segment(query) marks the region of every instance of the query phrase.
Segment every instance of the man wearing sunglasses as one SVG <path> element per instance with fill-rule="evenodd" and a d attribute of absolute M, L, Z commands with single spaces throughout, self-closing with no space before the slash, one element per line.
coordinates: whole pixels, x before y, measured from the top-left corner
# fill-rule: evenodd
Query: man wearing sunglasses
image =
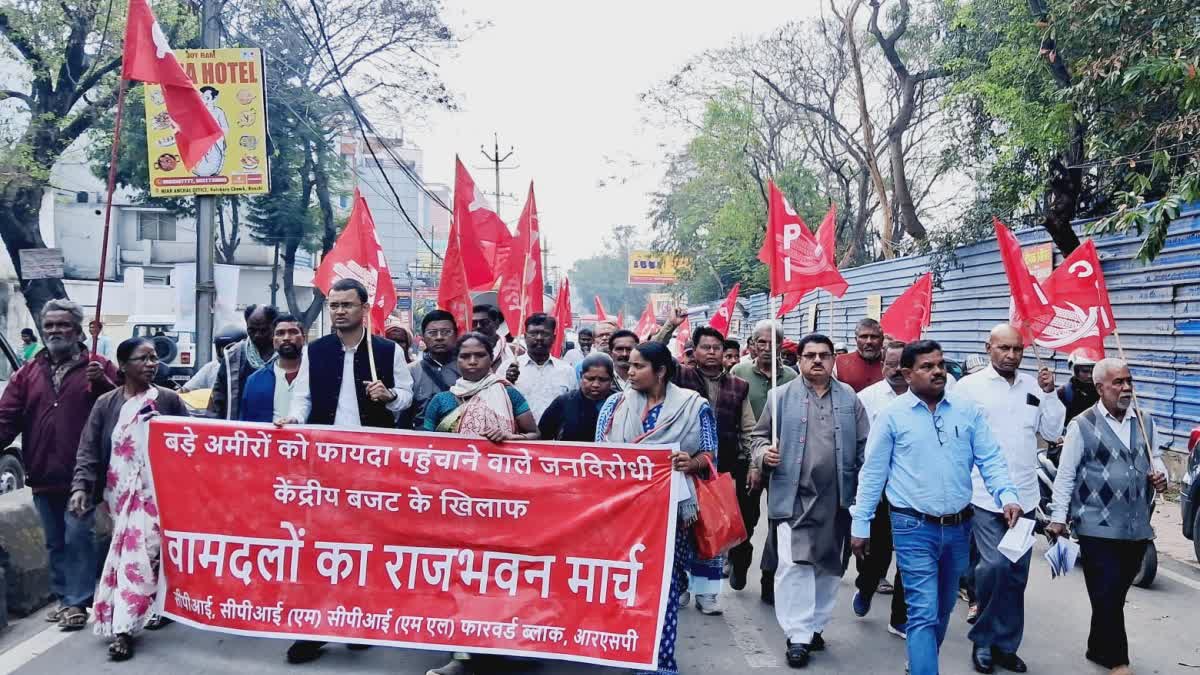
<path fill-rule="evenodd" d="M 1013 528 L 1021 514 L 1018 494 L 1011 482 L 1002 451 L 990 431 L 985 414 L 978 406 L 954 394 L 946 395 L 947 372 L 939 343 L 925 339 L 905 346 L 899 366 L 910 388 L 881 411 L 871 429 L 853 508 L 851 548 L 860 561 L 869 554 L 871 522 L 886 485 L 894 544 L 908 608 L 906 644 L 911 675 L 938 675 L 938 655 L 958 593 L 958 580 L 967 565 L 972 512 L 972 467 L 978 467 L 986 490 L 1003 514 L 1005 526 Z"/>
<path fill-rule="evenodd" d="M 840 581 L 848 560 L 846 549 L 850 526 L 849 509 L 857 489 L 858 469 L 862 466 L 869 427 L 866 411 L 851 387 L 832 378 L 834 355 L 832 340 L 823 335 L 811 334 L 801 339 L 798 348 L 801 377 L 777 388 L 769 397 L 753 433 L 754 458 L 768 482 L 768 518 L 779 561 L 774 574 L 776 617 L 787 638 L 786 655 L 789 666 L 799 668 L 806 666 L 812 653 L 826 648 L 822 633 L 831 618 Z"/>

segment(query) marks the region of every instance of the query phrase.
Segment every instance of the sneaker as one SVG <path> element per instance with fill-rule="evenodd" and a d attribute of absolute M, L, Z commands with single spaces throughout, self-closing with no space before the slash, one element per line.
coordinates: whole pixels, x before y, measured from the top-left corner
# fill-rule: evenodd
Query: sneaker
<path fill-rule="evenodd" d="M 808 664 L 810 656 L 809 646 L 804 644 L 794 644 L 789 639 L 786 643 L 786 658 L 788 666 L 792 668 L 803 668 Z"/>
<path fill-rule="evenodd" d="M 444 666 L 435 669 L 431 669 L 426 672 L 426 675 L 471 675 L 471 671 L 466 662 L 458 660 L 452 660 Z"/>
<path fill-rule="evenodd" d="M 865 595 L 860 591 L 856 591 L 853 597 L 852 604 L 852 610 L 857 617 L 865 617 L 869 612 L 872 599 L 870 595 Z"/>
<path fill-rule="evenodd" d="M 696 607 L 702 614 L 713 616 L 724 614 L 722 609 L 718 594 L 696 594 Z"/>
<path fill-rule="evenodd" d="M 899 626 L 894 625 L 889 622 L 887 629 L 888 633 L 898 637 L 906 640 L 906 626 L 903 625 Z"/>
<path fill-rule="evenodd" d="M 978 617 L 978 605 L 972 602 L 969 606 L 968 612 L 966 618 L 966 622 L 973 625 L 976 621 Z"/>
<path fill-rule="evenodd" d="M 688 591 L 683 591 L 679 597 L 678 604 L 679 608 L 684 608 L 691 604 L 691 593 Z"/>

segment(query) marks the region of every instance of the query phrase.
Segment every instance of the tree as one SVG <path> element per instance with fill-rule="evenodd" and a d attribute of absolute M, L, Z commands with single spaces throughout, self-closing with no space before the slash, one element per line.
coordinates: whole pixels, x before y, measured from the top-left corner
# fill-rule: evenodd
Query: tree
<path fill-rule="evenodd" d="M 1200 87 L 1195 74 L 1200 58 L 1200 22 L 1189 0 L 1167 0 L 1151 3 L 1116 3 L 1103 0 L 976 0 L 962 4 L 955 21 L 956 83 L 950 101 L 964 117 L 964 151 L 985 164 L 980 194 L 998 214 L 1040 222 L 1065 254 L 1079 244 L 1072 223 L 1080 217 L 1104 217 L 1093 230 L 1145 228 L 1146 240 L 1138 254 L 1144 261 L 1154 258 L 1165 243 L 1166 229 L 1183 202 L 1200 197 L 1195 147 L 1190 140 L 1200 128 Z"/>
<path fill-rule="evenodd" d="M 29 280 L 24 278 L 19 252 L 24 249 L 46 248 L 39 227 L 43 191 L 49 184 L 50 169 L 66 149 L 79 139 L 115 101 L 115 74 L 120 65 L 120 54 L 112 40 L 121 34 L 122 18 L 104 10 L 114 5 L 97 0 L 29 0 L 0 7 L 0 32 L 7 50 L 4 56 L 28 77 L 22 86 L 0 92 L 4 99 L 18 102 L 17 113 L 26 115 L 28 121 L 0 156 L 0 235 L 17 272 L 29 312 L 36 317 L 48 300 L 67 295 L 62 281 L 45 279 Z"/>
<path fill-rule="evenodd" d="M 602 248 L 605 253 L 576 261 L 569 272 L 572 289 L 582 301 L 572 305 L 576 307 L 590 307 L 593 296 L 601 297 L 606 309 L 615 316 L 616 312 L 623 311 L 627 317 L 634 317 L 646 305 L 649 289 L 645 286 L 631 286 L 627 283 L 628 269 L 628 254 L 636 238 L 636 228 L 625 225 L 616 227 Z"/>

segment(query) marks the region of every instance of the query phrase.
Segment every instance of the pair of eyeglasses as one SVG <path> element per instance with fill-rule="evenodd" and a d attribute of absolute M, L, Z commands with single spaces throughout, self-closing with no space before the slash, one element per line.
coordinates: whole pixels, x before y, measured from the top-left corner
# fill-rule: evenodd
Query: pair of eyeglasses
<path fill-rule="evenodd" d="M 939 444 L 944 445 L 946 441 L 945 423 L 943 417 L 934 414 L 933 419 L 933 424 L 938 436 Z"/>
<path fill-rule="evenodd" d="M 426 329 L 425 334 L 432 338 L 443 337 L 450 337 L 454 335 L 455 331 L 452 329 Z"/>
<path fill-rule="evenodd" d="M 134 362 L 158 363 L 159 359 L 157 355 L 152 354 L 143 356 L 129 358 L 127 361 Z"/>

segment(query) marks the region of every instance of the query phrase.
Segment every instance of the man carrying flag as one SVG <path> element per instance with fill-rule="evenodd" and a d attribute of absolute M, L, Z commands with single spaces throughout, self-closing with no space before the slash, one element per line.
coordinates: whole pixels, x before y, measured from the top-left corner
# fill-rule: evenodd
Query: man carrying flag
<path fill-rule="evenodd" d="M 512 332 L 520 330 L 530 315 L 544 312 L 542 258 L 540 242 L 540 231 L 533 187 L 531 182 L 526 202 L 519 221 L 517 233 L 510 246 L 512 254 L 506 257 L 498 298 L 500 308 Z"/>

